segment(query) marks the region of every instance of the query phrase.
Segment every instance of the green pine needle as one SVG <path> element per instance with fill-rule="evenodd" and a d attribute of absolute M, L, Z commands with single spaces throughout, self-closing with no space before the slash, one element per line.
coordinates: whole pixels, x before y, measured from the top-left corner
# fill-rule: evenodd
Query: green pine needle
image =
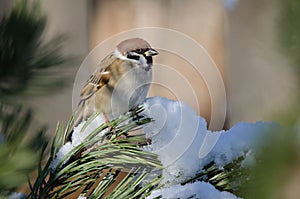
<path fill-rule="evenodd" d="M 141 150 L 137 143 L 145 143 L 145 138 L 139 135 L 119 137 L 127 134 L 132 130 L 152 120 L 137 115 L 143 110 L 138 109 L 108 123 L 101 124 L 88 136 L 84 140 L 81 144 L 75 147 L 67 154 L 60 161 L 54 169 L 51 162 L 56 158 L 56 154 L 65 142 L 67 129 L 72 125 L 73 119 L 71 119 L 65 129 L 58 125 L 56 133 L 53 140 L 50 156 L 46 162 L 45 166 L 39 170 L 35 183 L 31 185 L 32 189 L 29 198 L 62 198 L 74 194 L 74 192 L 93 198 L 100 198 L 104 196 L 110 198 L 142 198 L 150 194 L 150 191 L 158 187 L 161 178 L 160 176 L 152 177 L 147 184 L 144 180 L 149 176 L 151 170 L 163 169 L 155 154 Z M 117 186 L 111 193 L 108 192 L 120 177 L 120 171 L 127 173 Z M 86 122 L 83 128 L 87 128 L 94 116 Z M 99 137 L 99 133 L 105 129 L 109 132 Z M 113 127 L 112 131 L 107 127 Z M 137 122 L 135 118 L 140 118 Z"/>
<path fill-rule="evenodd" d="M 208 182 L 221 191 L 237 192 L 241 186 L 242 185 L 247 182 L 248 178 L 246 177 L 250 175 L 250 168 L 244 167 L 241 165 L 244 159 L 243 155 L 237 159 L 221 168 L 218 166 L 213 162 L 212 162 L 204 167 L 201 172 L 200 172 L 195 176 L 193 178 L 189 179 L 182 183 L 182 185 L 184 185 L 188 183 L 192 183 L 197 181 L 201 181 Z"/>
<path fill-rule="evenodd" d="M 43 34 L 46 27 L 47 18 L 42 13 L 40 9 L 39 1 L 18 0 L 8 15 L 4 16 L 0 21 L 0 94 L 3 100 L 11 101 L 14 96 L 41 94 L 47 94 L 50 92 L 61 88 L 61 86 L 66 84 L 69 79 L 60 66 L 71 60 L 71 56 L 62 56 L 62 43 L 67 38 L 61 34 L 46 42 L 44 41 Z M 66 68 L 65 64 L 63 68 Z"/>
<path fill-rule="evenodd" d="M 29 127 L 33 129 L 31 125 L 32 123 L 32 112 L 29 108 L 27 110 L 20 105 L 15 107 L 9 104 L 5 104 L 0 102 L 0 134 L 2 141 L 0 141 L 0 157 L 1 161 L 0 166 L 0 194 L 8 190 L 13 190 L 20 186 L 27 181 L 27 176 L 36 168 L 39 156 L 36 152 L 43 149 L 46 139 L 44 136 L 45 128 L 37 129 L 35 134 L 31 136 L 27 135 Z"/>

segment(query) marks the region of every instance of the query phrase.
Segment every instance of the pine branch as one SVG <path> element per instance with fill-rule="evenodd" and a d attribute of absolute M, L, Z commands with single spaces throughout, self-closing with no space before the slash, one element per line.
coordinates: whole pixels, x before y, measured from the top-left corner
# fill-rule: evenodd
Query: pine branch
<path fill-rule="evenodd" d="M 197 181 L 201 181 L 208 182 L 216 187 L 218 190 L 223 191 L 236 192 L 240 189 L 241 185 L 245 183 L 249 180 L 250 172 L 250 168 L 242 166 L 242 163 L 245 158 L 246 157 L 242 156 L 235 160 L 236 161 L 231 162 L 223 167 L 219 167 L 213 162 L 210 163 L 205 166 L 202 171 L 192 178 L 180 184 L 184 185 L 188 183 L 192 183 Z"/>
<path fill-rule="evenodd" d="M 156 155 L 142 150 L 138 147 L 138 143 L 145 143 L 145 138 L 137 135 L 131 136 L 126 136 L 131 130 L 145 123 L 152 121 L 148 118 L 140 118 L 137 122 L 133 119 L 140 113 L 142 109 L 137 110 L 129 113 L 118 119 L 100 125 L 84 139 L 81 143 L 70 150 L 66 155 L 59 160 L 57 156 L 61 148 L 69 144 L 65 142 L 67 133 L 72 124 L 73 119 L 71 119 L 66 128 L 62 128 L 59 124 L 52 145 L 50 156 L 46 162 L 44 167 L 39 170 L 38 175 L 28 198 L 62 198 L 78 192 L 90 198 L 100 198 L 104 196 L 110 198 L 142 198 L 149 194 L 151 190 L 157 187 L 160 180 L 159 176 L 155 177 L 146 184 L 144 180 L 149 176 L 151 170 L 162 168 L 160 163 L 157 159 Z M 109 191 L 120 176 L 120 172 L 126 172 L 126 176 L 114 190 L 110 194 Z M 94 118 L 92 116 L 80 130 L 85 130 L 91 123 Z M 42 158 L 40 161 L 42 166 Z"/>
<path fill-rule="evenodd" d="M 27 176 L 35 169 L 37 165 L 36 163 L 38 159 L 37 151 L 41 150 L 46 140 L 44 136 L 45 128 L 43 127 L 34 131 L 37 131 L 30 138 L 26 135 L 32 123 L 32 111 L 24 109 L 21 105 L 17 107 L 7 104 L 0 103 L 0 134 L 1 138 L 0 145 L 0 157 L 1 161 L 0 168 L 0 192 L 1 194 L 9 190 L 9 192 L 22 185 L 27 180 Z"/>
<path fill-rule="evenodd" d="M 43 94 L 57 89 L 63 85 L 65 85 L 68 79 L 59 66 L 66 63 L 71 58 L 66 56 L 62 56 L 62 43 L 65 39 L 65 37 L 60 35 L 47 42 L 43 41 L 43 35 L 46 25 L 47 20 L 45 16 L 41 14 L 40 6 L 38 1 L 29 2 L 25 0 L 19 0 L 8 15 L 3 17 L 0 23 L 0 95 L 3 96 L 2 100 L 6 99 L 11 96 L 17 96 L 25 93 L 34 94 Z"/>

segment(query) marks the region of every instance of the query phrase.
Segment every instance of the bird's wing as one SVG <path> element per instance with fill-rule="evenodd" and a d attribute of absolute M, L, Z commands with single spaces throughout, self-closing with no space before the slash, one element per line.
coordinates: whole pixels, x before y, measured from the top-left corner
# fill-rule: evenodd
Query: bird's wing
<path fill-rule="evenodd" d="M 92 96 L 105 85 L 107 84 L 110 78 L 110 74 L 109 69 L 110 65 L 112 64 L 115 59 L 113 55 L 111 54 L 110 54 L 102 60 L 100 64 L 97 68 L 92 74 L 83 88 L 81 92 L 81 99 L 79 103 L 79 104 L 90 98 Z"/>

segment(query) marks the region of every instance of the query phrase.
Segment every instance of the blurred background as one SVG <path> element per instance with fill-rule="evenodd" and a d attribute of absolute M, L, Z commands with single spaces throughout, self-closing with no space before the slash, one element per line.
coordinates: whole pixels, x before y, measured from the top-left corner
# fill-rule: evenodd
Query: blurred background
<path fill-rule="evenodd" d="M 55 131 L 57 121 L 67 122 L 72 112 L 72 96 L 73 82 L 77 71 L 82 61 L 95 46 L 112 35 L 134 28 L 151 27 L 160 27 L 173 29 L 189 36 L 205 48 L 216 64 L 223 78 L 226 90 L 227 99 L 226 122 L 223 128 L 228 128 L 240 121 L 252 122 L 261 121 L 276 121 L 283 125 L 293 125 L 297 126 L 299 122 L 297 101 L 299 97 L 299 46 L 294 47 L 293 44 L 300 44 L 300 36 L 296 34 L 300 29 L 300 17 L 292 15 L 300 11 L 297 0 L 278 1 L 266 0 L 192 0 L 187 1 L 171 0 L 142 1 L 138 0 L 115 0 L 111 1 L 101 0 L 41 0 L 41 13 L 48 17 L 43 36 L 44 41 L 49 41 L 58 34 L 65 34 L 66 38 L 61 54 L 73 56 L 72 62 L 59 66 L 66 69 L 69 83 L 62 89 L 57 90 L 49 95 L 42 95 L 38 97 L 29 95 L 23 98 L 26 105 L 35 108 L 35 122 L 48 125 L 48 135 Z M 196 95 L 200 108 L 191 102 L 188 97 L 184 101 L 189 104 L 209 122 L 211 114 L 211 106 L 210 95 L 203 79 L 198 77 L 193 72 L 185 70 L 185 64 L 175 59 L 170 65 L 182 73 L 198 91 Z M 300 168 L 293 166 L 295 172 L 286 189 L 285 198 L 295 198 L 300 195 L 299 189 L 293 187 L 297 187 L 300 180 Z M 150 90 L 149 96 L 161 96 L 176 99 L 174 95 L 163 87 L 153 86 Z M 0 17 L 6 16 L 16 1 L 8 0 L 0 0 Z M 154 78 L 167 78 L 175 83 L 177 80 L 165 74 L 154 74 Z M 163 54 L 157 57 L 156 61 L 162 63 L 171 58 Z"/>
<path fill-rule="evenodd" d="M 253 122 L 261 120 L 267 121 L 273 119 L 274 113 L 284 110 L 289 102 L 295 99 L 298 87 L 297 78 L 289 61 L 278 49 L 276 22 L 278 21 L 280 8 L 279 3 L 267 0 L 259 1 L 218 0 L 204 1 L 192 0 L 184 3 L 174 0 L 148 1 L 138 1 L 132 0 L 128 1 L 118 0 L 111 1 L 91 0 L 86 1 L 74 0 L 42 0 L 42 10 L 48 19 L 44 35 L 46 40 L 59 33 L 67 34 L 68 39 L 62 51 L 67 54 L 76 55 L 76 61 L 70 68 L 70 77 L 75 78 L 76 73 L 82 61 L 93 48 L 102 41 L 113 35 L 132 28 L 153 27 L 161 27 L 174 29 L 188 35 L 204 47 L 217 65 L 224 79 L 228 103 L 226 123 L 227 128 L 239 121 L 246 121 Z M 72 78 L 68 87 L 50 97 L 27 100 L 30 104 L 37 107 L 37 113 L 41 121 L 47 121 L 53 133 L 57 120 L 66 121 L 72 111 L 71 101 L 72 93 Z M 201 110 L 200 114 L 209 121 L 211 112 L 211 105 L 210 96 L 204 81 L 185 69 L 185 64 L 175 59 L 171 66 L 183 73 L 190 80 L 193 87 L 198 89 L 197 97 Z M 151 88 L 149 96 L 164 96 L 170 98 L 176 98 L 165 89 L 157 86 Z M 1 15 L 7 11 L 14 2 L 1 0 Z M 162 63 L 170 57 L 158 56 L 155 62 Z M 200 112 L 199 108 L 187 99 L 183 100 L 194 107 L 196 111 Z M 154 78 L 168 78 L 168 75 L 154 74 Z M 177 81 L 171 77 L 168 81 Z"/>

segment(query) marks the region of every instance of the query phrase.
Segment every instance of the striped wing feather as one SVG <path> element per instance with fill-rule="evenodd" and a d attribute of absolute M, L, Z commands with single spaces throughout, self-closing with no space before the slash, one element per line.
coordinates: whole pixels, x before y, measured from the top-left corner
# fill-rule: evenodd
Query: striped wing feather
<path fill-rule="evenodd" d="M 112 54 L 110 54 L 102 60 L 100 64 L 97 68 L 92 74 L 83 88 L 81 92 L 81 99 L 79 104 L 82 103 L 84 104 L 84 101 L 90 98 L 91 97 L 99 90 L 105 85 L 109 82 L 110 76 L 109 68 L 115 59 Z"/>

